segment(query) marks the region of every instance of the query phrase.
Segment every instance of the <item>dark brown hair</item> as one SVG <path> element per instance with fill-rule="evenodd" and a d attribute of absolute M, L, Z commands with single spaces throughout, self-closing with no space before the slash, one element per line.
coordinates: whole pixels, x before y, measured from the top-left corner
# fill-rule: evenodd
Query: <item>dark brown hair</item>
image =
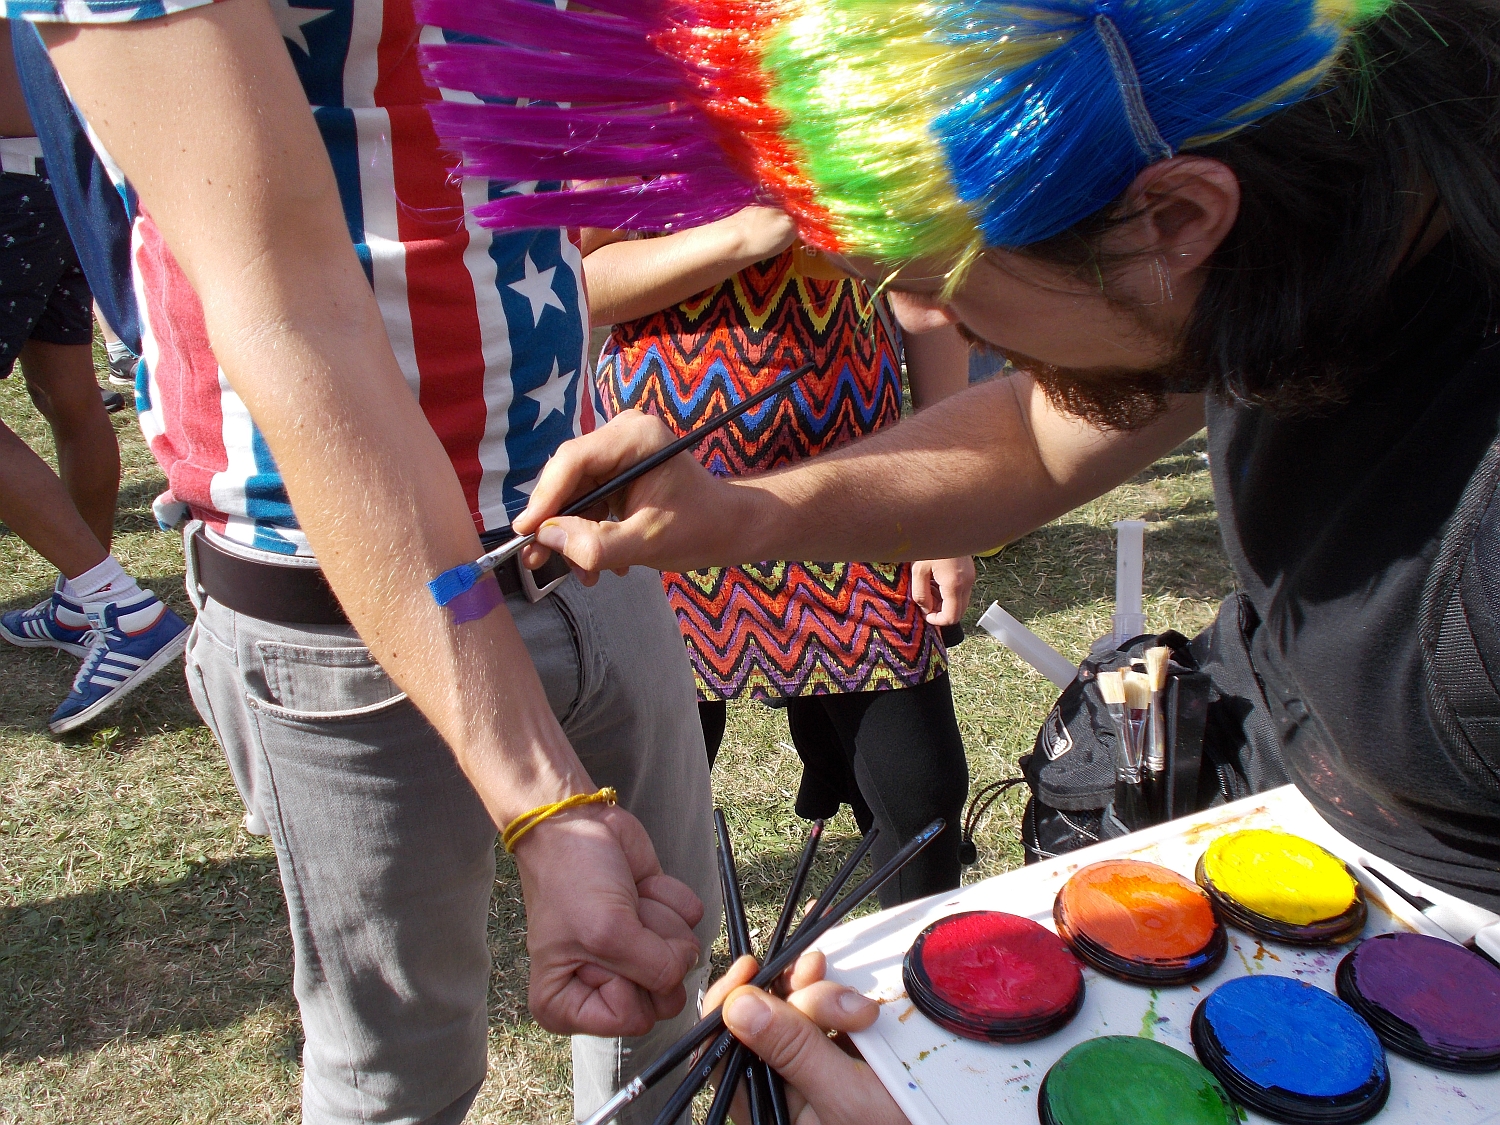
<path fill-rule="evenodd" d="M 1317 94 L 1224 140 L 1195 150 L 1228 164 L 1240 180 L 1242 200 L 1236 225 L 1207 263 L 1208 277 L 1184 331 L 1176 370 L 1211 390 L 1282 411 L 1308 411 L 1342 400 L 1361 375 L 1379 364 L 1388 344 L 1388 293 L 1414 224 L 1422 222 L 1433 190 L 1448 220 L 1457 258 L 1494 300 L 1500 291 L 1500 0 L 1406 0 L 1362 30 Z M 1107 276 L 1112 265 L 1097 250 L 1104 234 L 1127 218 L 1118 204 L 1091 216 L 1062 235 L 1026 248 L 1024 253 L 1077 270 L 1080 276 Z"/>

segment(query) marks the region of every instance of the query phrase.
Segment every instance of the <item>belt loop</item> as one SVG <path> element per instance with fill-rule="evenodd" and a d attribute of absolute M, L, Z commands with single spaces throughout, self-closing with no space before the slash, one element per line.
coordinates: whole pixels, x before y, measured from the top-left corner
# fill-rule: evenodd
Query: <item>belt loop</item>
<path fill-rule="evenodd" d="M 203 611 L 207 595 L 198 581 L 198 567 L 196 551 L 196 541 L 198 533 L 205 526 L 202 520 L 192 519 L 185 523 L 183 529 L 185 568 L 184 578 L 187 595 L 198 612 Z"/>

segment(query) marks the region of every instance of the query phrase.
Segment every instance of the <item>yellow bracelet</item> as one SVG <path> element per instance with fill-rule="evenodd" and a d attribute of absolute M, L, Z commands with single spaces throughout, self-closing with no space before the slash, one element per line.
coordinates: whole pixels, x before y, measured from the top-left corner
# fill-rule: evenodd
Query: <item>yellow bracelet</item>
<path fill-rule="evenodd" d="M 516 844 L 525 834 L 542 822 L 567 810 L 587 804 L 602 803 L 612 805 L 617 804 L 617 793 L 613 787 L 605 787 L 592 794 L 579 794 L 560 801 L 538 807 L 515 818 L 503 830 L 501 839 L 508 853 L 513 852 Z"/>

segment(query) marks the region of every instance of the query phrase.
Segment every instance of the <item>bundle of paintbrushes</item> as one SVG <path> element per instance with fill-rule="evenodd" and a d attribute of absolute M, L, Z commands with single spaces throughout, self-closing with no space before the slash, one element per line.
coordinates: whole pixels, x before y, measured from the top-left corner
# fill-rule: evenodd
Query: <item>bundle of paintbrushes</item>
<path fill-rule="evenodd" d="M 1114 726 L 1117 738 L 1115 756 L 1116 772 L 1115 815 L 1130 832 L 1171 818 L 1167 803 L 1168 743 L 1163 701 L 1166 689 L 1170 650 L 1165 647 L 1154 647 L 1146 651 L 1146 672 L 1126 669 L 1098 673 L 1098 687 Z"/>
<path fill-rule="evenodd" d="M 693 1028 L 604 1104 L 582 1124 L 603 1125 L 709 1043 L 657 1117 L 655 1125 L 674 1125 L 728 1055 L 724 1078 L 705 1121 L 723 1123 L 739 1082 L 747 1083 L 754 1125 L 789 1122 L 784 1095 L 778 1077 L 740 1046 L 725 1028 L 721 1012 L 717 1009 L 703 1017 Z M 876 828 L 867 833 L 793 932 L 790 925 L 822 834 L 822 821 L 814 823 L 760 969 L 749 985 L 769 989 L 814 943 L 890 879 L 944 830 L 946 822 L 937 818 L 845 896 L 838 897 L 877 838 Z M 723 817 L 716 812 L 720 868 L 732 951 L 752 952 L 737 875 Z"/>

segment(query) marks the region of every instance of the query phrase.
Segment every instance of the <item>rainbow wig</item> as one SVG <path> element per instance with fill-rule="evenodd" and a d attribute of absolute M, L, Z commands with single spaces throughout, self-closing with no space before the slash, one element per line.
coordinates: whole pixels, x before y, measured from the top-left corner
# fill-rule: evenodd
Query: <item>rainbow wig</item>
<path fill-rule="evenodd" d="M 419 19 L 478 40 L 423 47 L 423 61 L 435 85 L 480 96 L 431 106 L 438 134 L 462 156 L 464 173 L 514 181 L 629 179 L 627 184 L 500 196 L 476 210 L 481 223 L 503 229 L 565 224 L 663 231 L 702 224 L 758 201 L 780 206 L 796 219 L 802 239 L 815 247 L 894 263 L 925 256 L 956 262 L 985 246 L 1019 248 L 1054 236 L 1113 201 L 1143 167 L 1179 151 L 1209 144 L 1314 93 L 1361 22 L 1380 15 L 1393 0 L 588 0 L 595 13 L 570 12 L 532 0 L 417 0 Z"/>

